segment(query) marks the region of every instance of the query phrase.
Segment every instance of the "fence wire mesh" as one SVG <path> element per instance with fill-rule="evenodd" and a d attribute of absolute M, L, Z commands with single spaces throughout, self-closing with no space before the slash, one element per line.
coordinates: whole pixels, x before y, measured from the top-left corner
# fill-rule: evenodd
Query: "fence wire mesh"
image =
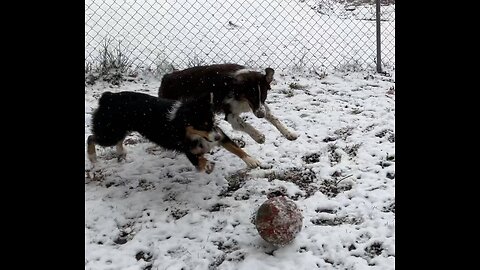
<path fill-rule="evenodd" d="M 91 68 L 97 66 L 105 60 L 106 50 L 114 51 L 130 68 L 159 69 L 170 67 L 181 68 L 203 64 L 229 62 L 244 64 L 253 67 L 263 67 L 270 66 L 278 69 L 296 67 L 319 67 L 354 70 L 370 69 L 376 67 L 376 35 L 375 0 L 276 0 L 272 1 L 256 0 L 203 0 L 85 0 L 85 66 Z M 387 69 L 395 67 L 395 0 L 381 0 L 381 45 L 382 66 Z"/>

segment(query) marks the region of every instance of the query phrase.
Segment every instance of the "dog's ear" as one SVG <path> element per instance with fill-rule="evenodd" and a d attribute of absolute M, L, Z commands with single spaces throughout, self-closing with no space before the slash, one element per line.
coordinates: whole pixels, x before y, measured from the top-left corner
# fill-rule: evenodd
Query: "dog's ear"
<path fill-rule="evenodd" d="M 265 71 L 266 73 L 265 78 L 267 82 L 267 83 L 271 83 L 273 80 L 274 71 L 273 69 L 269 67 L 270 68 L 266 68 Z"/>

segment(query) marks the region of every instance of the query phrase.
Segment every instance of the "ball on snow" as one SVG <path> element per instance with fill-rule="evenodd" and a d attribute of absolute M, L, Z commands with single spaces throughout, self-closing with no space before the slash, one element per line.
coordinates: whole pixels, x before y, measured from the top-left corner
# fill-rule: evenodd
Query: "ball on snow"
<path fill-rule="evenodd" d="M 278 196 L 269 199 L 263 203 L 257 211 L 255 222 L 257 230 L 262 238 L 266 241 L 277 246 L 283 246 L 291 242 L 301 230 L 303 221 L 303 217 L 300 210 L 293 201 L 284 196 Z"/>

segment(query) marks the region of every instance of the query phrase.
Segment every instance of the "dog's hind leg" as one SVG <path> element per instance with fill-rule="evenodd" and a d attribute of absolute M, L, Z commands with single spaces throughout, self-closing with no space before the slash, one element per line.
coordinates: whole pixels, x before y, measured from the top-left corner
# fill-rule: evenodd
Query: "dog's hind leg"
<path fill-rule="evenodd" d="M 217 132 L 218 131 L 222 134 L 222 138 L 220 141 L 220 143 L 225 149 L 234 154 L 240 158 L 246 163 L 248 167 L 252 168 L 256 168 L 262 164 L 257 160 L 249 155 L 244 151 L 236 144 L 219 128 L 217 128 Z"/>
<path fill-rule="evenodd" d="M 92 164 L 96 162 L 97 161 L 95 145 L 95 137 L 94 135 L 90 135 L 87 139 L 87 154 L 88 158 Z"/>
<path fill-rule="evenodd" d="M 124 148 L 123 143 L 124 139 L 121 139 L 116 145 L 117 160 L 120 162 L 121 161 L 126 159 L 126 152 Z"/>
<path fill-rule="evenodd" d="M 247 133 L 253 139 L 258 143 L 263 144 L 265 141 L 265 135 L 261 133 L 252 126 L 239 117 L 239 115 L 233 114 L 231 113 L 226 117 L 228 122 L 232 125 L 233 129 L 239 130 Z"/>
<path fill-rule="evenodd" d="M 279 130 L 282 135 L 289 140 L 296 140 L 298 137 L 298 135 L 288 130 L 283 123 L 281 123 L 279 119 L 273 115 L 269 107 L 265 104 L 264 105 L 264 109 L 265 107 L 266 114 L 265 118 L 274 126 Z"/>

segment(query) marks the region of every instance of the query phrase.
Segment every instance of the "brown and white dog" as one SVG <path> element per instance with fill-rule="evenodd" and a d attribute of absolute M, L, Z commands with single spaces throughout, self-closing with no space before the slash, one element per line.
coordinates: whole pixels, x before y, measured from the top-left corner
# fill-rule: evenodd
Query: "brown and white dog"
<path fill-rule="evenodd" d="M 272 113 L 270 109 L 265 102 L 267 97 L 268 92 L 271 88 L 270 84 L 273 80 L 274 70 L 271 68 L 265 68 L 265 74 L 249 69 L 244 66 L 236 64 L 215 64 L 217 65 L 199 66 L 177 71 L 164 75 L 159 90 L 159 97 L 176 100 L 186 100 L 198 97 L 209 92 L 213 93 L 213 102 L 215 112 L 225 112 L 225 120 L 229 122 L 234 129 L 245 132 L 257 142 L 260 143 L 265 143 L 265 135 L 258 131 L 251 125 L 240 118 L 240 113 L 252 111 L 257 118 L 264 118 L 277 128 L 283 136 L 290 140 L 295 140 L 298 136 L 293 132 L 288 130 L 282 122 L 276 117 Z"/>

